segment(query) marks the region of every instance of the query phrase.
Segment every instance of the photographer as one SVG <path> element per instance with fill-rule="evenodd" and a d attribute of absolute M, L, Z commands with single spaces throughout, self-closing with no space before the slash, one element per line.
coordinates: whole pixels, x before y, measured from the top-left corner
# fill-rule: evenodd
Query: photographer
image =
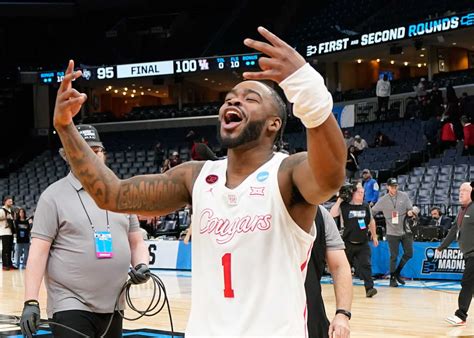
<path fill-rule="evenodd" d="M 344 228 L 342 237 L 346 247 L 345 251 L 349 262 L 355 269 L 359 276 L 364 282 L 366 293 L 366 297 L 372 297 L 377 294 L 372 277 L 371 260 L 371 250 L 368 241 L 368 230 L 370 229 L 372 239 L 374 243 L 374 246 L 378 246 L 375 223 L 369 205 L 364 202 L 364 189 L 361 183 L 349 184 L 342 187 L 339 192 L 339 196 L 336 202 L 330 210 L 331 216 L 336 217 L 340 217 L 341 225 Z"/>

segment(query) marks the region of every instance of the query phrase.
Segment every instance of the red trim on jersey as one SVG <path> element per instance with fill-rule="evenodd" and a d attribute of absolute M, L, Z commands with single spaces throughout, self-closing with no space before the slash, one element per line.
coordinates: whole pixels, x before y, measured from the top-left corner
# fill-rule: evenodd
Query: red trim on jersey
<path fill-rule="evenodd" d="M 307 304 L 305 304 L 304 313 L 303 315 L 304 317 L 305 328 L 304 326 L 305 333 L 305 338 L 309 337 L 308 336 L 307 318 L 306 316 L 307 312 Z"/>
<path fill-rule="evenodd" d="M 302 263 L 300 267 L 301 271 L 304 271 L 306 267 L 309 260 L 312 249 L 313 244 L 312 243 L 307 254 L 306 260 Z"/>
<path fill-rule="evenodd" d="M 300 267 L 302 272 L 306 269 L 311 253 L 314 242 L 310 245 L 310 247 L 307 254 L 306 260 L 302 263 Z M 304 330 L 305 334 L 305 338 L 308 338 L 307 316 L 307 304 L 305 304 L 304 313 L 303 312 L 304 322 L 304 326 L 305 324 Z"/>

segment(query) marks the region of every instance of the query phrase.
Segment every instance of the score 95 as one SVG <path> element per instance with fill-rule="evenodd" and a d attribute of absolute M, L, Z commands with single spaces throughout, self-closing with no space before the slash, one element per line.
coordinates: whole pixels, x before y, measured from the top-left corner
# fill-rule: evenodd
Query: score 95
<path fill-rule="evenodd" d="M 97 68 L 97 79 L 110 79 L 114 78 L 115 74 L 114 73 L 114 67 L 99 67 L 101 68 Z"/>

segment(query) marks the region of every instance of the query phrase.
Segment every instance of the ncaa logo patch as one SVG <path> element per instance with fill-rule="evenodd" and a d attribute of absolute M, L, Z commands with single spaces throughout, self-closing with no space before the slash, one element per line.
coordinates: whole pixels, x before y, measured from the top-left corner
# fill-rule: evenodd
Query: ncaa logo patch
<path fill-rule="evenodd" d="M 213 184 L 217 182 L 218 180 L 218 176 L 213 174 L 211 174 L 207 176 L 206 179 L 205 179 L 208 184 Z"/>
<path fill-rule="evenodd" d="M 263 171 L 257 174 L 257 181 L 262 182 L 268 179 L 269 175 L 269 172 L 267 171 Z"/>

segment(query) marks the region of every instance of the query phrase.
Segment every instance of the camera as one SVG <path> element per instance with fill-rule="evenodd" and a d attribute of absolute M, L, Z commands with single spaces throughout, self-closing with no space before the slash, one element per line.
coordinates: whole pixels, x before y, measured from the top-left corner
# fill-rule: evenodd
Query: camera
<path fill-rule="evenodd" d="M 353 184 L 346 184 L 342 186 L 339 191 L 339 196 L 343 201 L 348 203 L 352 200 L 352 196 L 353 194 L 357 189 L 357 187 Z"/>

